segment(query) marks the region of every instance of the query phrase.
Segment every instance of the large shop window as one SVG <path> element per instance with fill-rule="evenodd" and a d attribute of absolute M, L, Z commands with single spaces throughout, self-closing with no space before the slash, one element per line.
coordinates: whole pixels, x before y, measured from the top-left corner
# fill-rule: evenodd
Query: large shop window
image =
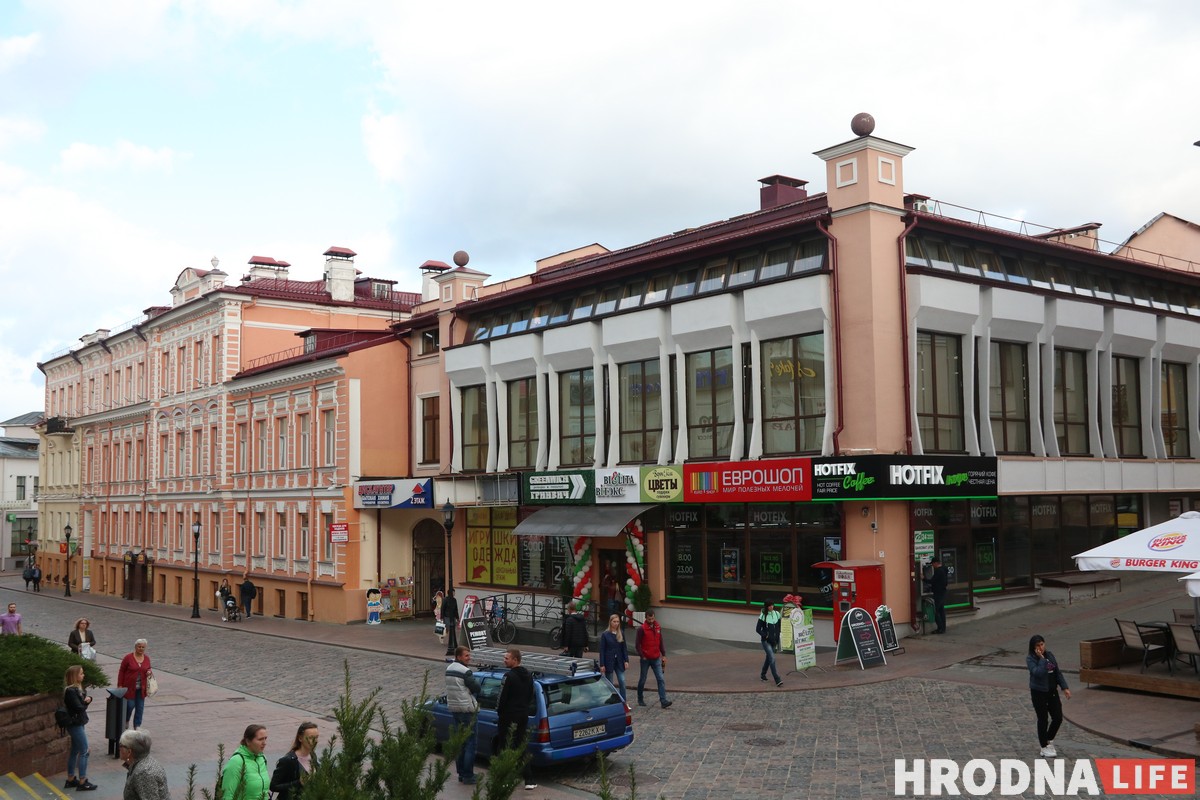
<path fill-rule="evenodd" d="M 923 331 L 917 335 L 917 413 L 924 452 L 964 452 L 964 444 L 961 359 L 962 351 L 961 338 L 957 336 Z"/>
<path fill-rule="evenodd" d="M 516 524 L 516 507 L 476 507 L 466 509 L 467 526 L 466 530 L 467 544 L 467 581 L 474 584 L 488 584 L 500 586 L 517 586 L 519 576 L 517 539 L 512 532 Z"/>
<path fill-rule="evenodd" d="M 462 388 L 462 421 L 463 441 L 462 445 L 463 471 L 476 471 L 485 469 L 487 456 L 487 407 L 485 386 L 480 385 Z"/>
<path fill-rule="evenodd" d="M 799 593 L 805 597 L 805 605 L 830 611 L 832 604 L 830 571 L 814 569 L 811 564 L 843 558 L 840 504 L 727 504 L 700 506 L 683 506 L 667 509 L 668 596 L 670 600 L 744 605 L 769 599 L 779 602 L 784 594 Z"/>
<path fill-rule="evenodd" d="M 1167 458 L 1190 458 L 1190 437 L 1187 386 L 1186 382 L 1187 368 L 1185 364 L 1168 362 L 1162 365 L 1162 380 L 1161 392 L 1162 396 L 1161 425 Z"/>
<path fill-rule="evenodd" d="M 620 463 L 653 463 L 657 461 L 663 425 L 663 394 L 659 359 L 651 359 L 646 361 L 623 364 L 618 367 L 619 397 Z"/>
<path fill-rule="evenodd" d="M 1139 362 L 1137 358 L 1123 357 L 1114 357 L 1112 361 L 1113 374 L 1112 389 L 1112 415 L 1114 430 L 1117 442 L 1118 455 L 1122 457 L 1139 457 L 1143 456 L 1140 392 Z"/>
<path fill-rule="evenodd" d="M 534 467 L 537 455 L 538 443 L 538 413 L 537 380 L 536 376 L 511 381 L 508 385 L 508 393 L 509 467 L 516 469 Z"/>
<path fill-rule="evenodd" d="M 1054 353 L 1055 384 L 1053 389 L 1054 401 L 1054 419 L 1060 455 L 1089 455 L 1088 434 L 1089 419 L 1088 412 L 1086 352 L 1056 348 Z"/>
<path fill-rule="evenodd" d="M 687 423 L 688 427 L 689 457 L 693 459 L 729 458 L 735 421 L 734 398 L 734 379 L 731 347 L 686 354 Z"/>
<path fill-rule="evenodd" d="M 564 372 L 560 376 L 560 464 L 566 466 L 590 464 L 594 460 L 595 418 L 594 374 L 592 368 Z"/>
<path fill-rule="evenodd" d="M 1028 346 L 1022 343 L 992 341 L 990 345 L 989 394 L 989 416 L 996 454 L 1030 454 Z"/>
<path fill-rule="evenodd" d="M 822 446 L 826 406 L 825 389 L 824 338 L 822 332 L 763 342 L 762 348 L 763 447 L 766 454 L 820 453 Z"/>

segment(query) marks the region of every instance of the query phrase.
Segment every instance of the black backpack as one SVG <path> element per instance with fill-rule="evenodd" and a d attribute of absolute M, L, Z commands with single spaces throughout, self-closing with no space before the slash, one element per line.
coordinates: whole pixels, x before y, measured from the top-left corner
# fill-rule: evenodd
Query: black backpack
<path fill-rule="evenodd" d="M 60 731 L 64 730 L 71 724 L 71 715 L 67 708 L 61 705 L 54 710 L 54 720 L 56 725 Z"/>

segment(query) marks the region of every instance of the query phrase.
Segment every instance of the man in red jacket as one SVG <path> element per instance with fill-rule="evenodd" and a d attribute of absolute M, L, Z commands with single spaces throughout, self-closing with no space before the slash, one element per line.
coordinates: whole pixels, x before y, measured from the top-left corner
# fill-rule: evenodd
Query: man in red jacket
<path fill-rule="evenodd" d="M 640 676 L 637 688 L 638 702 L 639 706 L 645 706 L 644 691 L 648 669 L 653 669 L 656 680 L 660 703 L 663 709 L 670 707 L 673 702 L 667 698 L 663 669 L 666 661 L 666 657 L 661 628 L 652 610 L 647 610 L 644 624 L 637 630 L 636 641 L 636 649 L 640 659 Z"/>

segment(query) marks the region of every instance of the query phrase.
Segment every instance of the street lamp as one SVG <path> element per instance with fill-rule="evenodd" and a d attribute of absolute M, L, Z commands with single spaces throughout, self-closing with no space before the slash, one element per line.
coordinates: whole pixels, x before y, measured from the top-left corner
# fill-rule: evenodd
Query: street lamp
<path fill-rule="evenodd" d="M 64 528 L 64 533 L 66 538 L 67 548 L 66 573 L 65 588 L 64 597 L 71 597 L 71 556 L 72 554 L 71 541 L 73 530 L 71 525 L 67 524 Z"/>
<path fill-rule="evenodd" d="M 446 540 L 446 590 L 447 594 L 453 589 L 451 536 L 454 524 L 455 507 L 448 499 L 442 509 Z"/>
<path fill-rule="evenodd" d="M 199 596 L 198 561 L 198 547 L 201 529 L 201 525 L 198 519 L 192 524 L 192 530 L 194 541 L 194 560 L 193 564 L 194 568 L 193 592 L 194 596 L 191 619 L 200 619 Z"/>

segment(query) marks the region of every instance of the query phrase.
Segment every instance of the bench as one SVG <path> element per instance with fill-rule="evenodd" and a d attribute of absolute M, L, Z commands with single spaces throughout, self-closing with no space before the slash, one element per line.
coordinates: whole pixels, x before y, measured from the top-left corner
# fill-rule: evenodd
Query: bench
<path fill-rule="evenodd" d="M 1058 575 L 1043 576 L 1038 580 L 1043 601 L 1047 602 L 1070 605 L 1077 599 L 1093 599 L 1111 593 L 1121 591 L 1121 578 L 1111 574 L 1099 572 L 1072 572 Z"/>

